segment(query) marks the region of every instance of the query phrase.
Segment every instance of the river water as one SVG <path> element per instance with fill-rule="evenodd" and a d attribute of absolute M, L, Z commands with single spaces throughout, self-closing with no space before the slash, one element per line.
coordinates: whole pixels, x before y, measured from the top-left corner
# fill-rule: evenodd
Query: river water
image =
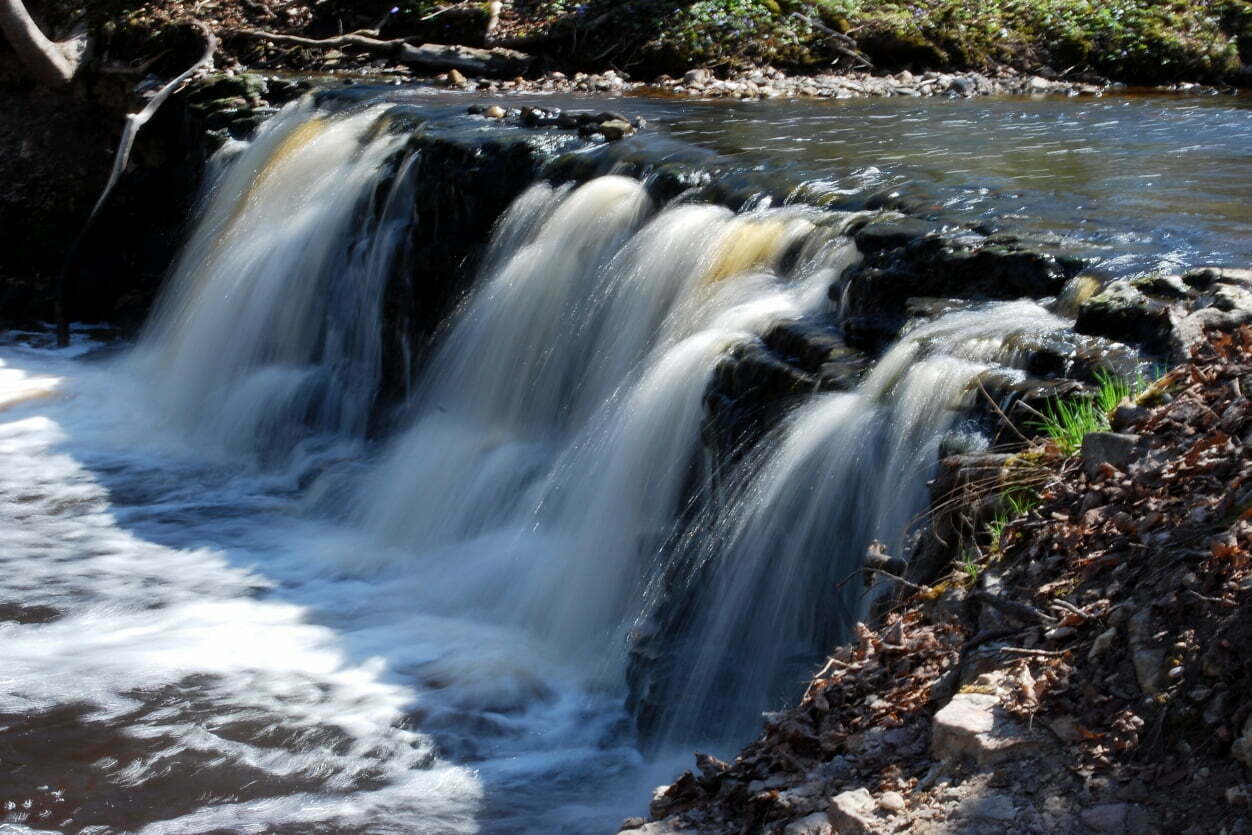
<path fill-rule="evenodd" d="M 9 333 L 0 347 L 0 705 L 1 815 L 19 831 L 252 832 L 610 832 L 703 748 L 727 756 L 750 738 L 761 712 L 792 699 L 808 665 L 863 612 L 864 601 L 837 587 L 874 537 L 897 543 L 924 500 L 924 481 L 940 443 L 958 436 L 980 374 L 1022 375 L 1022 344 L 1066 337 L 1068 322 L 1042 302 L 1006 302 L 952 313 L 912 328 L 853 390 L 811 396 L 735 467 L 717 473 L 701 442 L 705 390 L 720 356 L 782 319 L 839 319 L 826 291 L 858 254 L 841 232 L 871 192 L 896 192 L 943 208 L 944 216 L 1048 235 L 1112 275 L 1199 262 L 1247 263 L 1252 256 L 1247 195 L 1252 189 L 1252 111 L 1244 98 L 1152 98 L 727 104 L 626 100 L 612 105 L 648 116 L 653 129 L 613 151 L 707 161 L 839 198 L 830 212 L 763 197 L 739 214 L 711 205 L 657 206 L 637 181 L 606 175 L 573 190 L 538 183 L 515 202 L 497 229 L 473 289 L 438 336 L 389 432 L 368 432 L 379 394 L 381 291 L 408 224 L 414 188 L 401 137 L 374 128 L 397 97 L 451 120 L 465 99 L 396 93 L 332 114 L 294 105 L 221 165 L 154 319 L 133 346 L 80 326 L 70 349 L 54 350 L 46 333 Z M 641 747 L 627 703 L 628 648 L 654 623 L 680 623 L 659 730 Z M 687 583 L 688 617 L 656 618 Z M 399 153 L 402 161 L 384 183 L 377 172 Z"/>

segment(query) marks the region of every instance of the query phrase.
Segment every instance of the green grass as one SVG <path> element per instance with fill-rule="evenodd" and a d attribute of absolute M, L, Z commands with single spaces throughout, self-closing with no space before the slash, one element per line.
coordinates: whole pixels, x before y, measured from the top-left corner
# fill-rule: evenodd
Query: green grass
<path fill-rule="evenodd" d="M 1009 525 L 1014 521 L 1022 517 L 1039 503 L 1039 496 L 1034 487 L 1015 485 L 1007 488 L 1001 497 L 1000 502 L 992 519 L 987 525 L 990 552 L 995 553 L 1002 552 L 1006 543 L 1006 532 Z"/>
<path fill-rule="evenodd" d="M 1057 399 L 1046 404 L 1039 418 L 1030 427 L 1053 441 L 1063 455 L 1071 455 L 1078 451 L 1085 436 L 1093 432 L 1107 431 L 1110 427 L 1109 415 L 1123 399 L 1133 399 L 1149 388 L 1151 381 L 1141 373 L 1129 379 L 1102 370 L 1095 373 L 1097 386 L 1092 396 L 1067 400 Z"/>
<path fill-rule="evenodd" d="M 979 563 L 974 552 L 967 548 L 961 551 L 956 563 L 957 567 L 964 576 L 971 584 L 976 583 L 983 568 Z"/>

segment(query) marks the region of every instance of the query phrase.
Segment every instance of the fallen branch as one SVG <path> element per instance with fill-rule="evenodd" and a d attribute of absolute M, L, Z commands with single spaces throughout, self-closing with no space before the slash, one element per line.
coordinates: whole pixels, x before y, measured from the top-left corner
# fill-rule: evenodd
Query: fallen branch
<path fill-rule="evenodd" d="M 138 113 L 129 114 L 116 152 L 110 177 L 88 216 L 78 237 L 68 251 L 63 267 L 58 276 L 55 297 L 58 343 L 62 348 L 69 345 L 69 330 L 64 308 L 64 297 L 67 274 L 81 244 L 126 169 L 136 136 L 140 129 L 149 122 L 166 100 L 183 84 L 204 67 L 211 67 L 218 44 L 216 36 L 203 24 L 197 21 L 191 23 L 201 34 L 205 41 L 205 49 L 199 60 L 159 90 Z"/>
<path fill-rule="evenodd" d="M 499 47 L 488 49 L 481 49 L 456 45 L 426 44 L 415 46 L 403 38 L 384 40 L 356 33 L 320 39 L 255 30 L 244 29 L 234 32 L 237 36 L 279 44 L 318 49 L 326 49 L 346 47 L 359 49 L 373 55 L 385 56 L 400 63 L 413 64 L 437 70 L 456 70 L 478 75 L 519 75 L 531 65 L 532 57 L 524 53 Z"/>

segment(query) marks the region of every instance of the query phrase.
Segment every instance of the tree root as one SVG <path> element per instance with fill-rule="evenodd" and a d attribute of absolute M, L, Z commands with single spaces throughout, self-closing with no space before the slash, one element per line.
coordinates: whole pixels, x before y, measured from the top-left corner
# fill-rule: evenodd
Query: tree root
<path fill-rule="evenodd" d="M 447 45 L 427 43 L 415 46 L 403 38 L 384 40 L 361 33 L 352 33 L 323 39 L 319 39 L 248 29 L 234 31 L 237 36 L 279 44 L 318 49 L 349 47 L 390 58 L 400 63 L 412 64 L 438 70 L 456 70 L 477 75 L 509 76 L 523 74 L 533 59 L 525 53 L 500 47 L 482 49 L 457 45 Z"/>
<path fill-rule="evenodd" d="M 202 23 L 194 21 L 190 24 L 199 31 L 205 40 L 205 48 L 201 58 L 185 71 L 162 87 L 138 113 L 129 114 L 116 152 L 110 177 L 88 216 L 78 237 L 69 250 L 56 284 L 55 301 L 58 345 L 65 348 L 69 343 L 69 329 L 64 307 L 64 297 L 68 271 L 82 243 L 128 165 L 130 154 L 138 131 L 149 122 L 166 100 L 183 84 L 203 68 L 212 65 L 218 44 L 217 37 Z"/>

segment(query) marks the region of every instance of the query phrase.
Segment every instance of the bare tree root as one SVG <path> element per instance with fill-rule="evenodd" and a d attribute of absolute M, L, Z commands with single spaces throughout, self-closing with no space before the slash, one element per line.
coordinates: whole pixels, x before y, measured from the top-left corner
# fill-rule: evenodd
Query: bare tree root
<path fill-rule="evenodd" d="M 38 83 L 53 89 L 62 89 L 69 85 L 84 62 L 88 44 L 85 34 L 74 37 L 64 42 L 55 42 L 45 36 L 20 0 L 0 0 L 0 28 L 22 63 Z"/>
<path fill-rule="evenodd" d="M 135 139 L 140 129 L 151 120 L 158 110 L 173 93 L 201 69 L 212 66 L 218 43 L 216 36 L 202 23 L 194 20 L 191 25 L 200 32 L 205 41 L 205 49 L 199 60 L 160 89 L 138 113 L 129 114 L 116 152 L 110 177 L 90 213 L 73 245 L 68 252 L 62 269 L 57 279 L 55 307 L 58 343 L 62 348 L 69 345 L 69 328 L 65 312 L 64 297 L 68 271 L 83 241 L 127 167 Z"/>
<path fill-rule="evenodd" d="M 412 64 L 438 70 L 456 70 L 478 75 L 517 75 L 525 72 L 532 60 L 531 56 L 514 50 L 499 47 L 484 49 L 456 45 L 426 44 L 415 46 L 402 38 L 383 40 L 358 32 L 320 39 L 255 30 L 241 29 L 233 33 L 239 36 L 273 43 L 318 49 L 349 47 L 360 49 L 368 53 L 387 57 L 401 63 Z"/>

